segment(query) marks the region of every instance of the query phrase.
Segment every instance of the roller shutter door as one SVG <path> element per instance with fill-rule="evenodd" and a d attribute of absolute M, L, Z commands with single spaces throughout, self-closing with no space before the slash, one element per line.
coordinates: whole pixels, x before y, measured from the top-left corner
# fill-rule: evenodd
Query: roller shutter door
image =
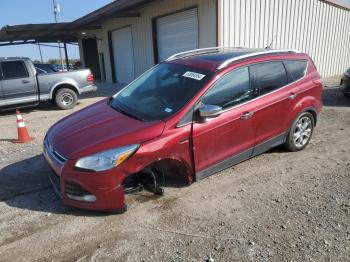
<path fill-rule="evenodd" d="M 156 19 L 157 35 L 158 60 L 163 61 L 170 56 L 176 53 L 199 48 L 198 47 L 199 38 L 198 27 L 198 15 L 197 8 L 185 11 L 163 17 Z"/>

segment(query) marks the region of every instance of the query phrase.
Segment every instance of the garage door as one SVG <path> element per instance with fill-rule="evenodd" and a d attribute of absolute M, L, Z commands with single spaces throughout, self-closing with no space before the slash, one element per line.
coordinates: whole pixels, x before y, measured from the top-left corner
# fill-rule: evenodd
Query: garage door
<path fill-rule="evenodd" d="M 112 39 L 113 56 L 114 62 L 116 82 L 120 83 L 127 83 L 131 82 L 134 78 L 134 60 L 133 49 L 132 34 L 131 27 L 127 27 L 113 31 L 111 35 Z"/>
<path fill-rule="evenodd" d="M 198 43 L 199 39 L 198 34 L 198 13 L 196 8 L 178 13 L 163 17 L 157 19 L 156 23 L 157 29 L 158 58 L 159 61 L 163 61 L 170 56 L 176 53 L 198 48 Z"/>

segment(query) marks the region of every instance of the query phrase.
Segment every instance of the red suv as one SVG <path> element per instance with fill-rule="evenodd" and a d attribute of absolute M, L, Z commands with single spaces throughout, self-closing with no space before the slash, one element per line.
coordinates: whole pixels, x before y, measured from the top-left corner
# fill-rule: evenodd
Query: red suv
<path fill-rule="evenodd" d="M 313 62 L 308 55 L 290 50 L 227 48 L 207 48 L 177 54 L 149 70 L 112 97 L 101 101 L 63 119 L 50 128 L 44 140 L 44 155 L 53 172 L 49 176 L 56 191 L 61 197 L 64 204 L 84 209 L 99 210 L 125 210 L 124 197 L 125 193 L 146 189 L 157 194 L 163 194 L 162 184 L 165 177 L 172 176 L 184 178 L 186 182 L 191 183 L 202 179 L 242 161 L 262 153 L 273 147 L 283 144 L 291 151 L 298 151 L 304 149 L 310 141 L 321 108 L 322 82 Z"/>

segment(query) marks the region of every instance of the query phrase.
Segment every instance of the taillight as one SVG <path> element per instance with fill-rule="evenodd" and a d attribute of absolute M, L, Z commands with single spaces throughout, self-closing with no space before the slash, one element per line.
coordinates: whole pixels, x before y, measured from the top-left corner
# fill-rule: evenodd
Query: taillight
<path fill-rule="evenodd" d="M 89 82 L 93 82 L 94 81 L 94 77 L 93 74 L 89 74 L 87 77 L 87 81 Z"/>

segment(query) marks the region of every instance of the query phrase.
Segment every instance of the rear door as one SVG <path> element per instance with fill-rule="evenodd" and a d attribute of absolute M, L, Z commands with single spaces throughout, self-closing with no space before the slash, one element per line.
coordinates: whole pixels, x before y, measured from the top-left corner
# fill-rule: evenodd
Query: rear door
<path fill-rule="evenodd" d="M 205 120 L 207 121 L 198 120 L 193 122 L 193 144 L 196 179 L 201 179 L 241 161 L 248 158 L 252 155 L 254 143 L 254 135 L 253 122 L 250 114 L 254 112 L 253 97 L 253 88 L 250 79 L 248 66 L 231 71 L 219 79 L 208 91 L 201 99 L 201 104 L 222 106 L 223 110 L 222 114 L 215 118 Z"/>
<path fill-rule="evenodd" d="M 256 100 L 256 107 L 254 115 L 255 143 L 254 155 L 262 153 L 270 148 L 279 144 L 284 140 L 287 131 L 289 127 L 289 123 L 288 119 L 290 111 L 296 102 L 300 90 L 298 85 L 292 84 L 282 61 L 272 61 L 255 64 L 251 66 L 251 71 L 253 72 L 255 85 L 258 89 L 258 97 Z"/>
<path fill-rule="evenodd" d="M 38 101 L 38 94 L 37 87 L 34 75 L 27 68 L 23 60 L 16 60 L 14 61 L 4 61 L 0 63 L 2 74 L 2 87 L 4 98 L 6 101 L 5 103 L 8 105 L 28 103 L 34 103 Z"/>

